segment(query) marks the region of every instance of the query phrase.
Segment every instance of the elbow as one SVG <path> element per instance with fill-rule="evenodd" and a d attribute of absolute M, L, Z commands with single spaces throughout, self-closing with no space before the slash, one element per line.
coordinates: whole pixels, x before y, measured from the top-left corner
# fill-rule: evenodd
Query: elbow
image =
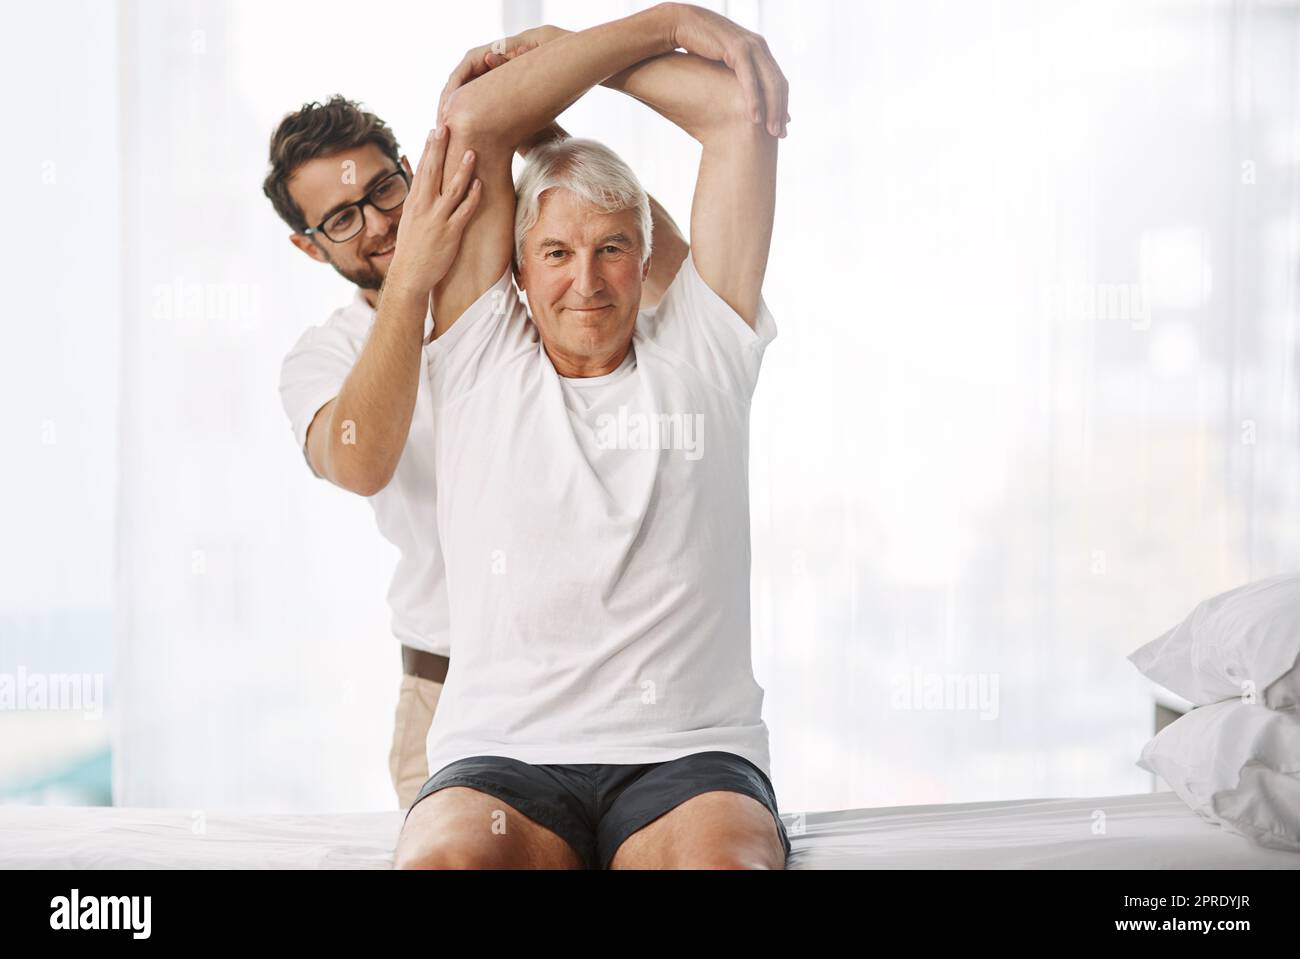
<path fill-rule="evenodd" d="M 380 482 L 362 483 L 352 485 L 349 487 L 350 491 L 364 498 L 369 498 L 375 496 L 386 487 L 387 481 Z"/>
<path fill-rule="evenodd" d="M 701 144 L 708 144 L 711 140 L 724 142 L 733 141 L 737 138 L 760 134 L 770 137 L 763 125 L 753 122 L 744 96 L 737 83 L 732 82 L 725 91 L 719 91 L 716 96 L 710 97 L 707 108 L 701 111 L 701 119 L 695 129 L 687 128 L 687 132 Z"/>
<path fill-rule="evenodd" d="M 501 123 L 502 111 L 495 109 L 475 89 L 472 82 L 456 89 L 449 97 L 443 115 L 442 122 L 447 128 L 450 140 L 448 151 L 448 157 L 456 156 L 450 143 L 455 143 L 454 149 L 460 151 L 473 148 L 481 153 L 483 148 L 503 142 L 507 134 Z"/>
<path fill-rule="evenodd" d="M 712 114 L 719 123 L 733 129 L 741 126 L 761 129 L 760 125 L 755 124 L 749 112 L 749 108 L 745 97 L 741 91 L 738 82 L 732 82 L 729 86 L 727 95 L 722 98 L 716 109 Z"/>
<path fill-rule="evenodd" d="M 468 85 L 459 87 L 448 95 L 441 118 L 444 125 L 459 133 L 471 130 L 480 125 L 483 112 L 473 91 L 467 91 Z"/>
<path fill-rule="evenodd" d="M 738 149 L 749 149 L 757 155 L 770 152 L 775 154 L 780 138 L 767 129 L 767 121 L 755 122 L 738 82 L 729 90 L 715 99 L 713 108 L 708 111 L 706 125 L 695 138 L 706 147 L 714 146 L 732 152 Z M 758 108 L 761 113 L 765 106 L 761 103 Z"/>
<path fill-rule="evenodd" d="M 383 490 L 390 482 L 394 473 L 394 469 L 373 470 L 353 469 L 333 470 L 331 477 L 335 484 L 348 491 L 366 498 L 372 497 Z"/>
<path fill-rule="evenodd" d="M 769 132 L 765 122 L 754 122 L 742 95 L 738 91 L 735 96 L 719 102 L 718 109 L 710 114 L 708 124 L 694 137 L 706 148 L 712 145 L 730 152 L 740 149 L 775 153 L 780 139 Z"/>
<path fill-rule="evenodd" d="M 380 474 L 376 474 L 360 478 L 353 487 L 353 492 L 365 498 L 373 497 L 386 488 L 391 481 L 394 472 L 390 470 Z"/>

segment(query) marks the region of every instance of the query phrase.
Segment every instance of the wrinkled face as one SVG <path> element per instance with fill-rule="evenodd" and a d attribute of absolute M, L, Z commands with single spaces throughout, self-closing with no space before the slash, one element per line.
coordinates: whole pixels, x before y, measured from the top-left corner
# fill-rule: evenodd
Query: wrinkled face
<path fill-rule="evenodd" d="M 341 208 L 366 196 L 377 182 L 396 169 L 395 164 L 373 143 L 307 161 L 294 171 L 288 183 L 289 192 L 303 212 L 309 227 L 316 227 Z M 403 205 L 384 213 L 367 203 L 363 208 L 364 225 L 356 236 L 339 244 L 321 234 L 311 236 L 293 235 L 290 240 L 312 258 L 333 265 L 338 273 L 365 290 L 377 290 L 381 286 L 391 260 Z M 403 158 L 403 166 L 410 172 L 409 163 Z"/>
<path fill-rule="evenodd" d="M 556 367 L 564 375 L 598 375 L 620 362 L 631 340 L 649 261 L 642 267 L 642 251 L 636 210 L 603 213 L 587 204 L 566 188 L 552 188 L 541 196 L 538 221 L 521 243 L 518 284 L 526 293 L 533 320 Z"/>

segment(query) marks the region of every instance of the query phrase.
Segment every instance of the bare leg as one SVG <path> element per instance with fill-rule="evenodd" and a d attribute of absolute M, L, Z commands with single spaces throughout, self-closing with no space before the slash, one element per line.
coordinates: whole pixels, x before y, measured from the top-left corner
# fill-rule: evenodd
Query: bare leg
<path fill-rule="evenodd" d="M 394 867 L 400 869 L 502 869 L 523 868 L 546 869 L 579 869 L 584 867 L 578 852 L 559 835 L 530 819 L 510 805 L 490 794 L 464 786 L 448 786 L 415 803 L 405 823 L 397 844 Z"/>
<path fill-rule="evenodd" d="M 610 863 L 612 869 L 785 869 L 785 850 L 772 814 L 764 804 L 749 796 L 731 791 L 709 791 L 687 800 L 631 835 L 618 849 Z"/>

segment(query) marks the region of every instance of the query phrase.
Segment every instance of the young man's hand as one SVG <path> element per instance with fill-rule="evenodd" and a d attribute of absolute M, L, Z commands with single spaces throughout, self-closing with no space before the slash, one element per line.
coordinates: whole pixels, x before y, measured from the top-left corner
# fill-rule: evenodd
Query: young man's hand
<path fill-rule="evenodd" d="M 445 126 L 430 132 L 407 196 L 399 223 L 394 257 L 385 284 L 386 289 L 395 289 L 425 298 L 448 273 L 459 251 L 462 236 L 479 203 L 482 193 L 480 180 L 472 177 L 476 159 L 471 153 L 468 161 L 458 159 L 459 168 L 446 191 L 441 192 L 449 133 Z"/>

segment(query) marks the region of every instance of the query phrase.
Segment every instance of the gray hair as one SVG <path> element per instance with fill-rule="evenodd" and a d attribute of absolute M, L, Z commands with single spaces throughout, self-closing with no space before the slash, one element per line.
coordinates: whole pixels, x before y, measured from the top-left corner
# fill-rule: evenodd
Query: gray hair
<path fill-rule="evenodd" d="M 549 189 L 559 187 L 571 191 L 582 200 L 607 214 L 635 208 L 638 216 L 643 266 L 651 255 L 653 226 L 648 196 L 630 167 L 608 147 L 594 140 L 582 138 L 568 138 L 542 144 L 530 150 L 516 187 L 515 238 L 515 264 L 520 265 L 525 237 L 539 220 L 541 195 Z"/>

